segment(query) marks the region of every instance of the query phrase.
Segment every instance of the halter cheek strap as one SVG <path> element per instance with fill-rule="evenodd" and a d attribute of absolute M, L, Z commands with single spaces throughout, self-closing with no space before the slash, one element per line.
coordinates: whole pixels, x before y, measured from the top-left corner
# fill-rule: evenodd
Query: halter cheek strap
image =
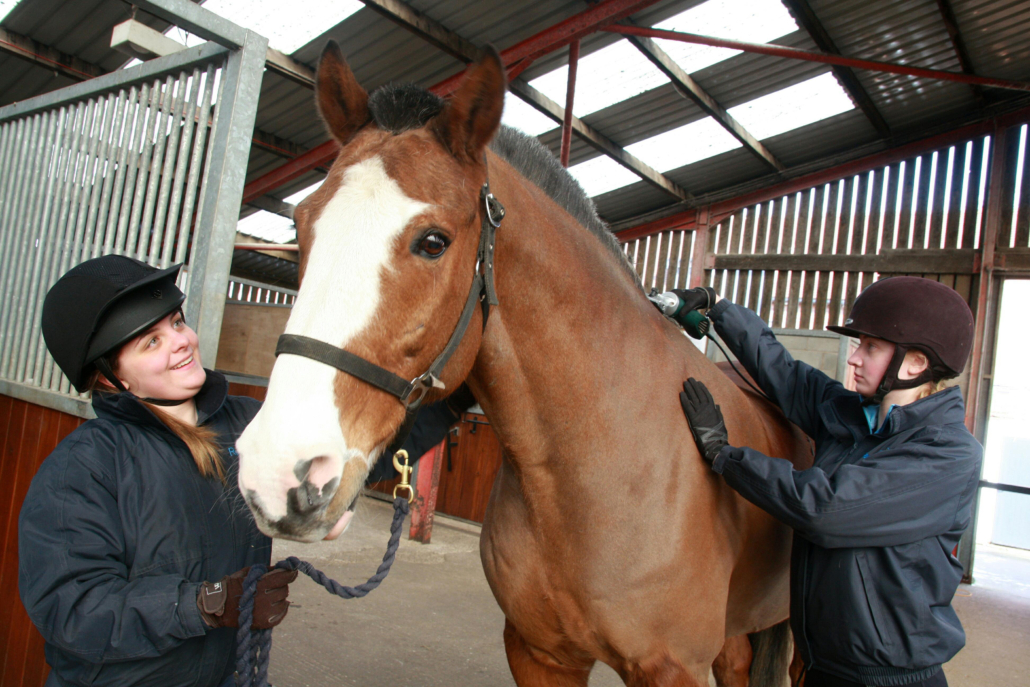
<path fill-rule="evenodd" d="M 433 388 L 444 389 L 445 385 L 439 380 L 443 369 L 462 341 L 473 316 L 477 302 L 481 304 L 483 327 L 485 331 L 491 305 L 499 305 L 495 289 L 493 265 L 496 233 L 505 214 L 504 207 L 489 190 L 489 180 L 481 187 L 480 200 L 482 204 L 481 232 L 472 284 L 462 312 L 448 343 L 424 373 L 409 381 L 361 357 L 325 342 L 295 334 L 283 334 L 278 338 L 275 355 L 287 354 L 305 357 L 338 369 L 398 398 L 406 409 L 405 419 L 387 450 L 391 454 L 400 449 L 412 429 L 417 412 L 426 394 Z"/>

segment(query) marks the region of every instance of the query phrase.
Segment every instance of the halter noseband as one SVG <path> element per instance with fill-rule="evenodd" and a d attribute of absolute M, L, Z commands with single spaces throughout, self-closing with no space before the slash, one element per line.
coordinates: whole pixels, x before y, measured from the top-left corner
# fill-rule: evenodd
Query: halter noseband
<path fill-rule="evenodd" d="M 275 355 L 290 354 L 308 358 L 338 369 L 398 398 L 406 409 L 405 419 L 387 452 L 395 452 L 403 444 L 411 430 L 418 410 L 426 394 L 433 388 L 445 388 L 439 377 L 443 369 L 463 339 L 472 318 L 477 301 L 481 303 L 484 331 L 488 320 L 490 306 L 499 304 L 495 290 L 493 264 L 496 233 L 506 210 L 490 191 L 488 177 L 481 189 L 480 198 L 483 205 L 481 231 L 473 280 L 468 297 L 455 329 L 443 350 L 424 373 L 409 381 L 359 356 L 328 343 L 301 335 L 283 334 L 279 337 Z"/>

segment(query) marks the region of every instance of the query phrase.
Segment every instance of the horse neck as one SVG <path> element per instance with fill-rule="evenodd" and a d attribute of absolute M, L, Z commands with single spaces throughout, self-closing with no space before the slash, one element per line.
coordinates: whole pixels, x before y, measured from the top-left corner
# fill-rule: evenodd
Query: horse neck
<path fill-rule="evenodd" d="M 508 166 L 491 166 L 507 174 L 494 174 L 495 193 L 508 206 L 507 218 L 498 233 L 495 260 L 499 306 L 493 312 L 470 380 L 498 435 L 508 458 L 524 469 L 533 465 L 575 471 L 580 464 L 598 468 L 598 461 L 621 460 L 647 429 L 643 420 L 653 410 L 652 391 L 655 374 L 676 374 L 705 364 L 700 353 L 657 313 L 631 275 L 603 243 Z M 681 416 L 657 421 L 685 424 Z M 682 433 L 671 432 L 669 441 L 681 441 Z"/>

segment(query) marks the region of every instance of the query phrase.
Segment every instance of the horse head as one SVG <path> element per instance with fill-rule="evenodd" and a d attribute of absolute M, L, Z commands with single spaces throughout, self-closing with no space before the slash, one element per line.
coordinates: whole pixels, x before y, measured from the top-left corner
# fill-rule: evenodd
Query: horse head
<path fill-rule="evenodd" d="M 500 124 L 507 79 L 499 56 L 491 49 L 470 71 L 455 96 L 446 102 L 418 88 L 388 87 L 369 94 L 360 86 L 337 45 L 330 41 L 321 57 L 317 73 L 316 103 L 330 135 L 343 147 L 323 184 L 295 208 L 302 282 L 285 332 L 315 339 L 356 355 L 408 380 L 423 374 L 446 345 L 459 318 L 474 276 L 481 218 L 480 188 L 486 180 L 485 149 Z M 405 407 L 398 398 L 325 364 L 297 355 L 280 355 L 273 369 L 264 405 L 239 440 L 239 486 L 261 530 L 269 535 L 307 541 L 338 536 L 346 527 L 368 473 L 405 419 Z M 481 340 L 482 314 L 477 311 L 465 337 L 439 376 L 444 388 L 430 390 L 427 402 L 453 392 L 470 372 Z"/>

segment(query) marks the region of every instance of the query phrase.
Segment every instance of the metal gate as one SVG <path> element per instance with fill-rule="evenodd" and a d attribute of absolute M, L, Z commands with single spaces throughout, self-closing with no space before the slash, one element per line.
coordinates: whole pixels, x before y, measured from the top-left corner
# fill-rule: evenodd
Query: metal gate
<path fill-rule="evenodd" d="M 268 40 L 182 0 L 140 1 L 140 7 L 208 39 L 207 43 L 0 109 L 0 393 L 85 417 L 89 407 L 48 355 L 40 331 L 40 312 L 47 289 L 65 272 L 82 261 L 105 254 L 128 255 L 160 268 L 187 261 L 179 282 L 187 294 L 186 319 L 199 333 L 202 359 L 214 365 L 234 238 Z"/>

